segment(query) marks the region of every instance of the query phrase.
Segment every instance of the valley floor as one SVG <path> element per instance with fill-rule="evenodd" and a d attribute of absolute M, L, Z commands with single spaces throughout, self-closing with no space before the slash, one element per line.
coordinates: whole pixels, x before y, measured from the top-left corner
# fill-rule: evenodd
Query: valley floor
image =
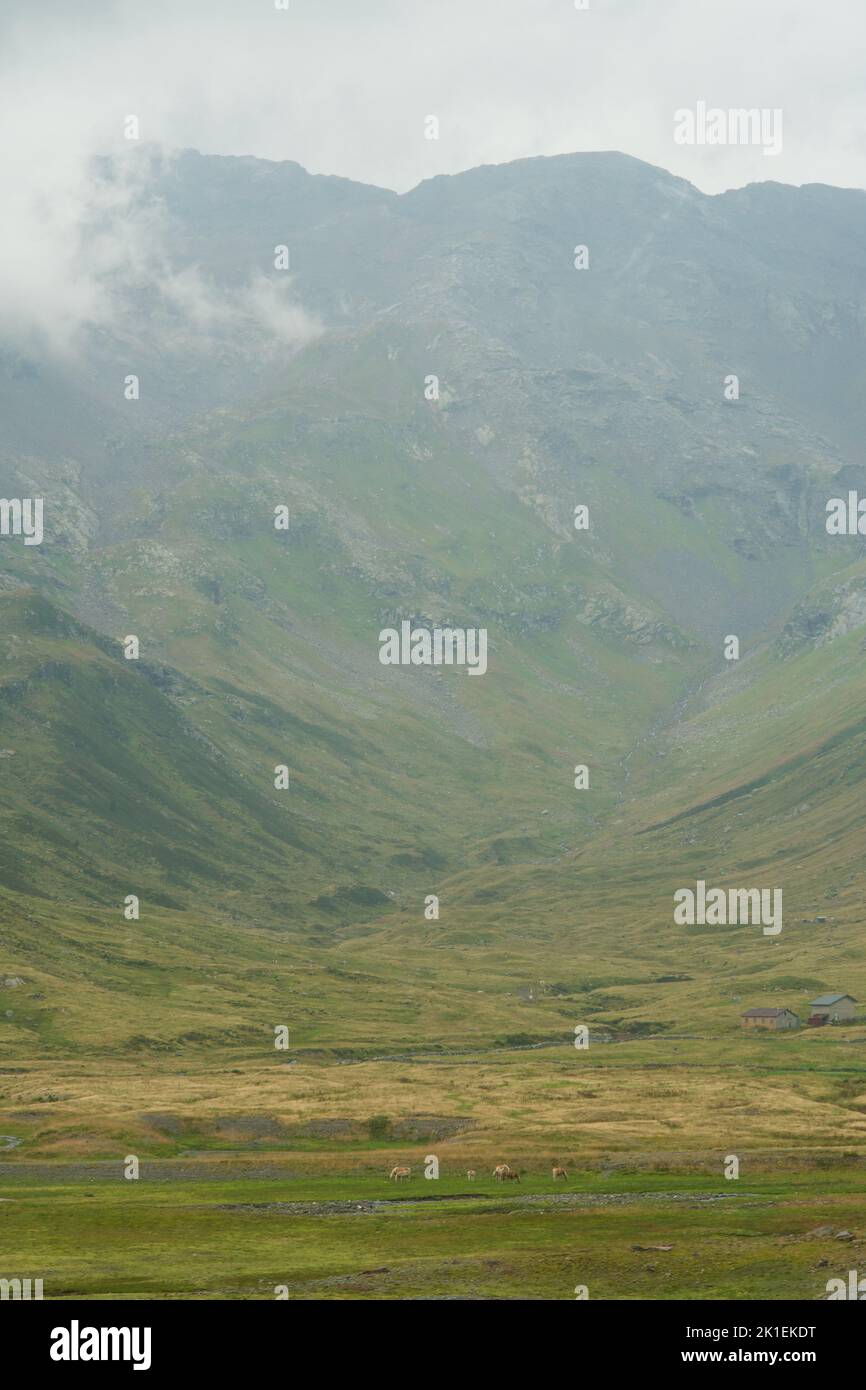
<path fill-rule="evenodd" d="M 59 1165 L 49 1176 L 26 1165 L 2 1176 L 4 1257 L 9 1276 L 42 1278 L 47 1299 L 574 1299 L 584 1285 L 589 1299 L 826 1299 L 828 1281 L 866 1263 L 861 1172 L 845 1168 L 770 1171 L 737 1183 L 695 1175 L 571 1173 L 555 1192 L 550 1178 L 528 1177 L 506 1195 L 487 1173 L 470 1183 L 454 1176 L 428 1182 L 418 1173 L 397 1192 L 386 1177 L 357 1172 L 342 1178 L 297 1174 L 290 1160 L 271 1159 L 259 1177 L 248 1161 L 195 1165 L 170 1160 L 149 1164 L 137 1183 L 119 1180 L 116 1168 Z"/>
<path fill-rule="evenodd" d="M 795 1038 L 658 1038 L 594 1048 L 583 1056 L 569 1046 L 375 1061 L 306 1056 L 264 1065 L 230 1053 L 205 1063 L 179 1059 L 133 1063 L 80 1058 L 28 1066 L 6 1059 L 0 1075 L 0 1219 L 3 1277 L 43 1279 L 45 1299 L 574 1299 L 584 1286 L 590 1299 L 827 1299 L 827 1281 L 866 1268 L 866 1105 L 859 1056 L 862 1028 Z M 521 1174 L 520 1183 L 497 1184 L 491 1169 L 504 1160 Z M 398 1184 L 387 1176 L 396 1164 L 411 1166 L 411 1178 Z M 568 1179 L 553 1181 L 551 1165 L 565 1164 Z M 739 1158 L 739 1177 L 724 1176 L 731 1157 Z M 435 1157 L 439 1178 L 424 1178 Z M 135 1157 L 139 1177 L 125 1177 Z"/>

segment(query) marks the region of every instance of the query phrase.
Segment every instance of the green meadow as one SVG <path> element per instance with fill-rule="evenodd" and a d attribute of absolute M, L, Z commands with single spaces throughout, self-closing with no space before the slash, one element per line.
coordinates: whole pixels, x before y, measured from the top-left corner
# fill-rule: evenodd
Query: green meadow
<path fill-rule="evenodd" d="M 363 1173 L 342 1177 L 233 1175 L 234 1163 L 223 1161 L 213 1171 L 178 1177 L 178 1162 L 158 1162 L 135 1183 L 102 1172 L 76 1181 L 63 1170 L 38 1183 L 26 1175 L 3 1184 L 4 1261 L 10 1269 L 42 1273 L 48 1298 L 315 1299 L 573 1299 L 582 1284 L 590 1299 L 816 1299 L 826 1295 L 826 1279 L 843 1276 L 863 1258 L 864 1238 L 836 1238 L 862 1221 L 862 1173 L 846 1167 L 806 1168 L 774 1177 L 761 1173 L 733 1184 L 688 1172 L 658 1174 L 575 1172 L 555 1191 L 549 1178 L 528 1178 L 506 1196 L 488 1174 L 476 1181 L 416 1178 L 397 1190 L 382 1177 Z"/>

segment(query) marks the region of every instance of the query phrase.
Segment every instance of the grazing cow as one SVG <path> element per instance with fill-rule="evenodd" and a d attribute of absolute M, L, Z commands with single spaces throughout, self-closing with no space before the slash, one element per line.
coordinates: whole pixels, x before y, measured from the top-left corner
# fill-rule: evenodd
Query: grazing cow
<path fill-rule="evenodd" d="M 476 1179 L 476 1174 L 475 1170 L 467 1170 L 467 1179 L 471 1181 Z"/>
<path fill-rule="evenodd" d="M 518 1172 L 508 1169 L 502 1176 L 502 1180 L 514 1180 L 520 1183 L 520 1176 Z"/>
<path fill-rule="evenodd" d="M 494 1179 L 501 1181 L 511 1171 L 508 1164 L 503 1163 L 496 1166 L 493 1172 Z"/>
<path fill-rule="evenodd" d="M 395 1166 L 389 1175 L 389 1180 L 392 1179 L 396 1181 L 404 1179 L 409 1179 L 411 1174 L 411 1169 L 407 1167 Z"/>
<path fill-rule="evenodd" d="M 561 1178 L 568 1180 L 568 1174 L 564 1167 L 558 1166 L 554 1166 L 552 1170 L 552 1176 L 554 1180 Z"/>

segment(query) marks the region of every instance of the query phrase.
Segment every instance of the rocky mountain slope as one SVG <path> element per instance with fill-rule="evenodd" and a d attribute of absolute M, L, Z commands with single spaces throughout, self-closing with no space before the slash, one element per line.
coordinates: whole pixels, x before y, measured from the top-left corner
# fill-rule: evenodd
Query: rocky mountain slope
<path fill-rule="evenodd" d="M 765 184 L 710 198 L 662 171 L 616 153 L 538 159 L 431 180 L 403 196 L 262 161 L 142 152 L 134 201 L 160 231 L 152 266 L 110 280 L 112 314 L 66 357 L 10 341 L 0 345 L 0 495 L 45 498 L 45 541 L 0 538 L 0 755 L 6 969 L 30 980 L 4 1028 L 54 1037 L 68 971 L 91 969 L 88 920 L 101 941 L 132 893 L 189 938 L 184 972 L 209 941 L 226 971 L 249 954 L 254 931 L 275 932 L 277 970 L 341 959 L 380 984 L 380 1025 L 400 1032 L 409 1016 L 399 1000 L 432 979 L 457 992 L 441 1033 L 466 1027 L 469 983 L 512 1001 L 519 980 L 572 978 L 578 940 L 582 975 L 621 978 L 638 951 L 644 987 L 610 1005 L 608 1016 L 662 1019 L 652 978 L 690 965 L 695 1006 L 714 996 L 727 942 L 696 949 L 670 926 L 672 891 L 702 875 L 784 877 L 794 928 L 774 950 L 792 962 L 778 976 L 831 982 L 808 925 L 827 893 L 846 885 L 846 983 L 865 973 L 858 929 L 863 636 L 861 537 L 827 535 L 826 500 L 866 486 L 862 462 L 866 193 Z M 381 666 L 377 635 L 400 621 L 488 629 L 488 673 Z M 68 953 L 40 947 L 40 924 L 65 922 L 75 940 Z M 164 980 L 185 999 L 164 1026 L 175 1037 L 191 1002 L 170 969 Z M 136 978 L 126 943 L 117 986 L 136 998 Z M 764 943 L 743 938 L 734 975 Z M 490 1030 L 507 1030 L 511 1004 L 491 1012 Z M 423 918 L 428 894 L 442 901 L 439 923 Z M 126 636 L 138 636 L 140 658 L 124 658 Z M 729 635 L 740 638 L 739 660 L 723 657 Z M 575 766 L 589 768 L 589 788 L 575 789 Z M 275 529 L 276 508 L 289 507 L 289 529 Z M 288 767 L 289 789 L 275 787 L 275 767 Z M 129 177 L 107 162 L 100 179 Z"/>

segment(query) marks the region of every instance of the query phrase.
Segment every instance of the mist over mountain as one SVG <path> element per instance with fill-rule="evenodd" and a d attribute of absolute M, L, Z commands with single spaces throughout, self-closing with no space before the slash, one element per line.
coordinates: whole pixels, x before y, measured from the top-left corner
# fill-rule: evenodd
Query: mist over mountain
<path fill-rule="evenodd" d="M 790 973 L 814 973 L 815 932 L 800 928 L 833 891 L 835 941 L 850 958 L 847 979 L 866 987 L 859 916 L 866 574 L 859 537 L 827 533 L 827 500 L 865 492 L 866 192 L 764 183 L 716 196 L 617 152 L 536 158 L 431 179 L 403 195 L 265 160 L 143 150 L 134 166 L 104 161 L 95 173 L 94 239 L 127 228 L 129 257 L 92 265 L 101 311 L 60 345 L 10 331 L 0 343 L 0 494 L 45 500 L 43 544 L 0 538 L 0 707 L 5 941 L 43 1001 L 15 1015 L 10 1027 L 88 1038 L 85 1011 L 61 1027 L 56 1008 L 69 972 L 95 977 L 101 933 L 131 893 L 193 942 L 215 922 L 220 961 L 240 959 L 258 928 L 291 940 L 291 962 L 346 960 L 375 978 L 387 1027 L 403 1028 L 402 999 L 449 966 L 508 991 L 529 973 L 572 974 L 578 943 L 609 961 L 620 950 L 656 973 L 667 965 L 673 889 L 700 876 L 783 877 L 791 921 L 774 952 Z M 487 629 L 488 672 L 382 666 L 378 634 L 403 622 Z M 696 998 L 716 977 L 731 943 L 715 938 L 695 956 Z M 664 1017 L 651 986 L 616 1006 L 623 1018 Z M 135 969 L 127 958 L 99 991 L 135 993 Z M 65 921 L 67 955 L 31 925 Z M 178 974 L 178 1012 L 160 1025 L 173 1037 L 190 1002 Z M 424 922 L 426 895 L 440 896 L 442 920 Z M 126 636 L 138 636 L 141 657 L 125 659 Z M 603 906 L 605 931 L 581 938 Z M 739 660 L 724 659 L 729 635 L 739 638 Z M 588 767 L 589 787 L 575 789 L 575 766 Z M 288 767 L 289 790 L 275 787 L 276 766 Z M 275 528 L 276 508 L 289 507 L 288 530 Z"/>

